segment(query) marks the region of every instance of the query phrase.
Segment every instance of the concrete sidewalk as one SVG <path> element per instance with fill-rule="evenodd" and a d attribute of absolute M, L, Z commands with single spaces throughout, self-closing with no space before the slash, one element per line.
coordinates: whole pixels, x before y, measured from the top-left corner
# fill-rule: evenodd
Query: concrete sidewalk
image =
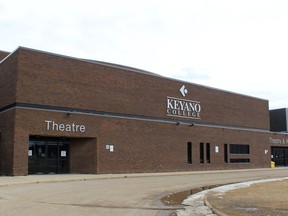
<path fill-rule="evenodd" d="M 156 177 L 173 176 L 194 175 L 211 174 L 228 173 L 232 173 L 236 172 L 239 173 L 244 172 L 267 171 L 271 171 L 271 167 L 266 169 L 250 169 L 228 170 L 221 170 L 201 171 L 197 171 L 175 172 L 151 173 L 144 173 L 122 174 L 47 174 L 39 175 L 17 176 L 0 176 L 0 187 L 13 185 L 24 184 L 41 183 L 64 182 L 74 181 L 97 180 L 109 179 L 132 178 Z M 274 170 L 280 169 L 284 168 L 274 168 Z"/>

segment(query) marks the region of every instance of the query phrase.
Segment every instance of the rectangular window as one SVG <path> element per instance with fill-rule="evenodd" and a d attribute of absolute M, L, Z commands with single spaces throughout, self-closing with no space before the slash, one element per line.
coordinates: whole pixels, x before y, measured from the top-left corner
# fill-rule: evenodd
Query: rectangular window
<path fill-rule="evenodd" d="M 250 159 L 248 158 L 238 158 L 232 159 L 231 157 L 230 162 L 231 163 L 250 163 Z"/>
<path fill-rule="evenodd" d="M 250 154 L 250 147 L 249 145 L 239 144 L 230 144 L 230 154 Z"/>
<path fill-rule="evenodd" d="M 192 164 L 192 144 L 193 143 L 189 142 L 187 144 L 187 160 L 188 164 Z"/>
<path fill-rule="evenodd" d="M 203 164 L 204 162 L 204 143 L 200 143 L 200 163 Z"/>
<path fill-rule="evenodd" d="M 228 145 L 226 144 L 224 144 L 224 162 L 227 163 L 228 163 Z"/>
<path fill-rule="evenodd" d="M 207 163 L 210 163 L 211 162 L 210 155 L 210 143 L 206 143 L 206 159 Z"/>

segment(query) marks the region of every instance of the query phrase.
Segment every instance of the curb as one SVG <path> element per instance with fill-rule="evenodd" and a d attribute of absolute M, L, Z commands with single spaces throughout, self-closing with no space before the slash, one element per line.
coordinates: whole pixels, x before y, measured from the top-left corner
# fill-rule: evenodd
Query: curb
<path fill-rule="evenodd" d="M 84 181 L 95 180 L 115 179 L 130 178 L 143 178 L 152 177 L 175 176 L 196 175 L 201 174 L 226 173 L 248 172 L 254 172 L 255 170 L 264 171 L 272 171 L 272 168 L 262 168 L 260 169 L 254 169 L 232 170 L 220 170 L 198 171 L 187 171 L 173 172 L 151 173 L 138 173 L 116 174 L 81 174 L 53 175 L 39 175 L 17 176 L 0 176 L 0 187 L 25 184 L 49 183 L 58 182 Z M 283 169 L 282 167 L 278 169 L 288 170 L 287 168 Z"/>
<path fill-rule="evenodd" d="M 208 192 L 204 197 L 204 203 L 207 207 L 211 209 L 212 212 L 218 216 L 230 216 L 226 214 L 213 207 L 208 200 L 207 197 L 209 194 Z"/>
<path fill-rule="evenodd" d="M 92 180 L 116 179 L 127 178 L 141 178 L 152 177 L 173 176 L 196 175 L 201 174 L 224 173 L 241 172 L 250 171 L 252 172 L 256 170 L 264 170 L 268 171 L 272 169 L 269 168 L 263 168 L 259 169 L 254 169 L 232 170 L 220 170 L 198 171 L 187 171 L 173 172 L 151 173 L 138 173 L 116 174 L 78 174 L 56 175 L 39 175 L 17 176 L 0 176 L 0 187 L 16 185 L 25 184 L 47 183 L 60 182 L 64 182 Z"/>

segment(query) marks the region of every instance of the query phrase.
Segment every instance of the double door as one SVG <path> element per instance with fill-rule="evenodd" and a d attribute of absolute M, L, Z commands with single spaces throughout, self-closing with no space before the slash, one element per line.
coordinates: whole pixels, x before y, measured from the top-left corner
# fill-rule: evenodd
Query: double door
<path fill-rule="evenodd" d="M 38 138 L 30 137 L 28 154 L 29 160 L 29 166 L 28 170 L 29 174 L 38 174 L 69 173 L 69 140 L 60 138 L 61 139 L 49 138 Z"/>
<path fill-rule="evenodd" d="M 275 166 L 286 166 L 284 167 L 288 166 L 288 148 L 286 147 L 272 147 L 271 151 L 272 153 L 272 162 L 273 160 L 275 162 Z"/>

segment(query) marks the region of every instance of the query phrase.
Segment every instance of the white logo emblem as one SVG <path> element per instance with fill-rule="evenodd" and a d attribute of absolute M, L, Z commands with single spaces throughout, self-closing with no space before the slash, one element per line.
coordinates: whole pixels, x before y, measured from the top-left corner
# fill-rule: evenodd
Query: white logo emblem
<path fill-rule="evenodd" d="M 188 91 L 185 86 L 184 84 L 180 89 L 180 93 L 185 97 L 188 92 Z"/>

